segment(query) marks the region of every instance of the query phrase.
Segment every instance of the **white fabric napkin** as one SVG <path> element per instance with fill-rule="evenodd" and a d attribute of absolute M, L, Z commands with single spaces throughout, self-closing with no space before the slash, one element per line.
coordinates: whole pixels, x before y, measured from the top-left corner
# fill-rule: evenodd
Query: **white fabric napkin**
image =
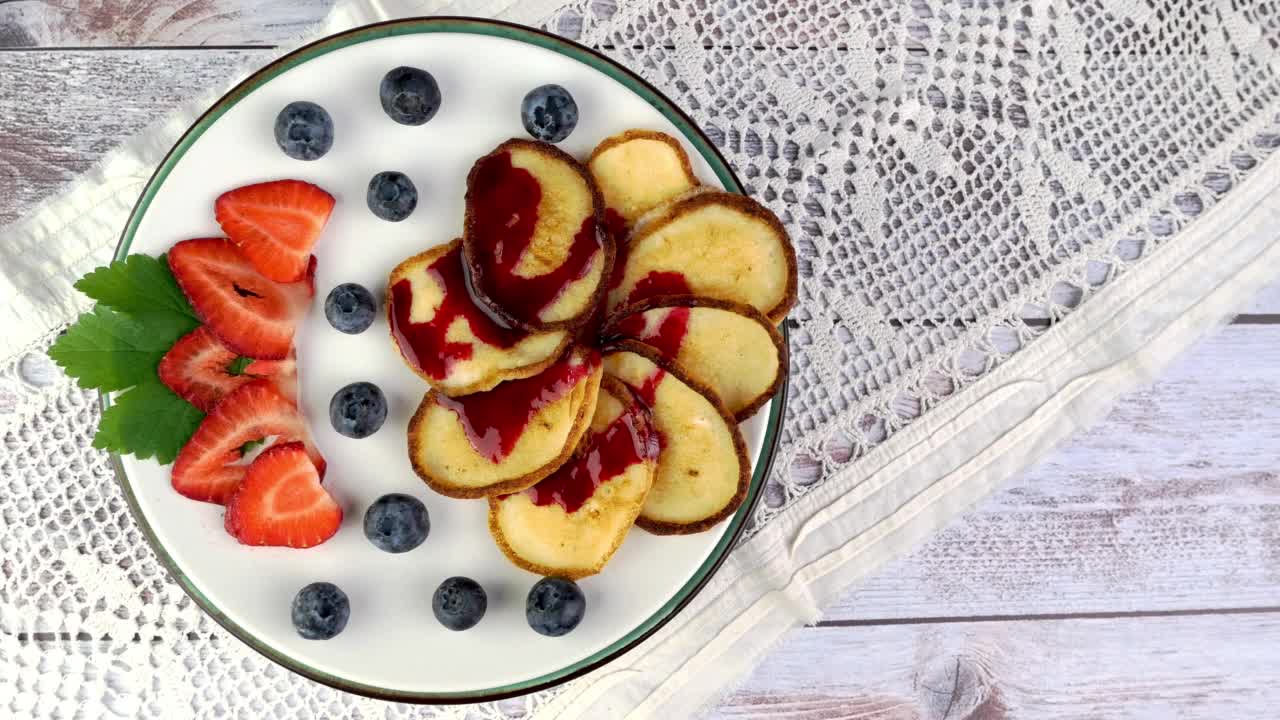
<path fill-rule="evenodd" d="M 1205 332 L 1224 320 L 1275 275 L 1280 265 L 1280 159 L 1264 157 L 1226 193 L 1160 243 L 1025 346 L 908 423 L 794 501 L 783 502 L 731 555 L 706 588 L 679 616 L 634 651 L 537 703 L 536 718 L 682 718 L 696 713 L 737 683 L 789 629 L 820 618 L 821 609 L 854 581 L 920 541 L 1047 452 L 1057 442 L 1100 418 L 1120 394 L 1146 381 Z M 134 202 L 155 165 L 196 116 L 224 90 L 216 88 L 106 156 L 100 164 L 24 220 L 0 231 L 0 359 L 35 346 L 70 321 L 85 305 L 70 286 L 84 272 L 107 261 Z M 483 15 L 536 24 L 567 3 L 556 0 L 512 1 L 348 0 L 338 3 L 316 36 L 388 18 L 437 13 Z M 834 359 L 847 339 L 823 314 L 823 303 L 841 303 L 805 281 L 797 343 L 827 343 Z M 1234 144 L 1227 141 L 1180 176 L 1157 188 L 1148 209 L 1152 212 L 1226 160 Z M 944 147 L 921 143 L 888 127 L 876 142 L 899 142 L 917 158 L 931 158 L 939 172 L 968 172 Z M 825 148 L 862 140 L 843 136 L 848 125 L 797 127 L 789 131 Z M 1049 218 L 1056 194 L 1034 195 L 1052 183 L 1036 168 L 1020 168 L 1023 189 Z M 806 81 L 785 78 L 768 78 L 776 105 L 804 96 Z M 1235 127 L 1237 146 L 1264 129 L 1269 118 Z M 755 141 L 760 152 L 787 152 L 786 145 L 764 132 Z M 716 68 L 689 69 L 695 64 L 678 53 L 671 62 L 712 82 Z M 899 103 L 908 114 L 934 100 L 927 92 Z M 751 140 L 720 128 L 722 140 L 749 148 Z M 1087 77 L 1083 56 L 1062 59 L 1082 78 Z M 1246 24 L 1227 22 L 1236 39 L 1248 36 Z M 1062 192 L 1093 192 L 1084 169 L 1080 186 Z M 803 257 L 812 235 L 797 233 Z M 859 206 L 869 218 L 878 212 L 875 202 Z M 807 228 L 805 217 L 790 216 L 792 227 Z M 1062 34 L 1085 32 L 1063 20 Z M 886 83 L 880 92 L 901 92 L 903 86 Z M 778 472 L 795 472 L 799 462 L 795 458 Z M 793 425 L 793 444 L 808 430 Z M 1030 216 L 1028 235 L 1041 232 Z M 1028 32 L 1043 30 L 1035 17 Z"/>

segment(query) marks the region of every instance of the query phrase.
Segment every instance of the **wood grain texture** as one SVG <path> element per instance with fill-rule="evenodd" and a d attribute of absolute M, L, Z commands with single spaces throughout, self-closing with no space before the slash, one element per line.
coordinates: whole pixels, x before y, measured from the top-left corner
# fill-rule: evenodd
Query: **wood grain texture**
<path fill-rule="evenodd" d="M 1273 718 L 1280 699 L 1280 666 L 1274 651 L 1280 644 L 1280 613 L 1225 617 L 1215 616 L 901 625 L 859 628 L 813 628 L 793 633 L 774 650 L 748 680 L 709 716 L 714 719 L 783 718 L 790 720 L 1011 720 L 1017 718 L 1088 718 L 1165 720 Z"/>
<path fill-rule="evenodd" d="M 242 64 L 253 60 L 264 61 L 270 50 L 230 51 L 145 50 L 116 52 L 64 51 L 0 52 L 0 226 L 19 219 L 36 204 L 89 167 L 114 146 L 140 132 L 193 95 L 228 81 Z"/>
<path fill-rule="evenodd" d="M 1257 315 L 1267 314 L 1274 315 L 1280 315 L 1280 281 L 1266 288 L 1253 299 L 1248 305 L 1241 309 L 1242 313 Z"/>
<path fill-rule="evenodd" d="M 122 47 L 188 45 L 274 45 L 286 43 L 325 17 L 335 0 L 278 0 L 254 4 L 239 0 L 91 0 L 80 3 L 64 0 L 12 0 L 0 3 L 0 49 L 20 47 Z M 881 48 L 886 42 L 901 42 L 913 49 L 923 50 L 924 44 L 907 33 L 881 32 L 875 40 L 854 36 L 852 18 L 832 17 L 828 10 L 794 0 L 771 2 L 699 3 L 690 6 L 705 45 L 723 45 L 749 36 L 757 46 L 788 47 L 845 47 L 862 44 Z M 584 15 L 571 11 L 560 15 L 551 30 L 575 40 L 580 36 Z M 584 10 L 591 18 L 606 19 L 613 17 L 627 0 L 591 0 Z M 901 24 L 889 18 L 903 14 L 887 7 L 868 7 L 867 24 Z M 730 12 L 738 33 L 731 37 L 723 31 L 726 15 Z"/>
<path fill-rule="evenodd" d="M 1176 363 L 1153 386 L 1122 399 L 1105 422 L 1073 439 L 1040 465 L 947 527 L 911 556 L 888 565 L 827 611 L 825 621 L 868 619 L 1253 607 L 1280 603 L 1280 326 L 1236 326 L 1223 329 Z"/>
<path fill-rule="evenodd" d="M 333 0 L 274 0 L 270 2 L 247 3 L 242 0 L 87 0 L 81 3 L 70 0 L 17 0 L 0 4 L 0 48 L 31 47 L 116 47 L 172 45 L 274 45 L 290 40 L 324 17 L 333 5 Z"/>

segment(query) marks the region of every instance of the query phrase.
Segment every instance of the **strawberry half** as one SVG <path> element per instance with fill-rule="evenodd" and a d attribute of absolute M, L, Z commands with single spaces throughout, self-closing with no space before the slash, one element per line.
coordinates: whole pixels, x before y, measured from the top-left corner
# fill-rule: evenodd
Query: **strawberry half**
<path fill-rule="evenodd" d="M 268 380 L 254 380 L 238 388 L 223 398 L 205 418 L 176 458 L 171 474 L 172 485 L 180 494 L 196 500 L 224 504 L 244 477 L 247 465 L 241 463 L 240 449 L 245 443 L 275 435 L 281 442 L 306 441 L 308 436 L 304 421 L 295 404 L 287 398 Z M 321 475 L 324 470 L 324 459 L 314 447 L 309 447 L 313 465 Z"/>
<path fill-rule="evenodd" d="M 245 254 L 260 273 L 273 280 L 286 283 L 300 280 L 306 273 L 311 252 L 333 209 L 335 201 L 331 195 L 318 187 L 298 180 L 281 180 L 242 187 L 223 194 L 215 202 L 215 213 L 217 221 L 227 235 Z"/>
<path fill-rule="evenodd" d="M 320 477 L 301 442 L 272 446 L 253 461 L 239 487 L 228 502 L 224 523 L 226 531 L 246 545 L 306 548 L 323 543 L 337 532 L 343 517 L 342 509 L 321 486 Z"/>
<path fill-rule="evenodd" d="M 177 341 L 159 362 L 157 369 L 160 380 L 178 395 L 206 413 L 212 410 L 219 400 L 232 391 L 254 379 L 251 375 L 234 375 L 229 372 L 229 365 L 238 358 L 238 354 L 219 341 L 215 335 L 204 326 L 200 326 Z"/>
<path fill-rule="evenodd" d="M 242 252 L 227 239 L 195 239 L 177 243 L 168 252 L 168 262 L 179 285 L 191 303 L 197 315 L 222 342 L 238 354 L 254 358 L 281 359 L 289 354 L 297 325 L 309 306 L 314 289 L 312 276 L 314 263 L 302 281 L 285 284 L 273 282 L 256 271 Z"/>

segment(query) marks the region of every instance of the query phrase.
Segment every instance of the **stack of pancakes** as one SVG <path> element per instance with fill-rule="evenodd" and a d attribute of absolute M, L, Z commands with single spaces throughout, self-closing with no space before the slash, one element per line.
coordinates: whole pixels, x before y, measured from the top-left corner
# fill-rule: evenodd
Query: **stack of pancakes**
<path fill-rule="evenodd" d="M 404 260 L 389 276 L 388 309 L 394 342 L 406 361 L 430 386 L 409 426 L 408 448 L 413 468 L 432 489 L 454 498 L 488 498 L 493 538 L 514 563 L 533 572 L 575 579 L 599 572 L 634 524 L 657 535 L 707 531 L 734 512 L 746 497 L 751 469 L 738 423 L 753 415 L 779 388 L 787 371 L 786 349 L 776 327 L 796 301 L 796 262 L 790 242 L 778 218 L 752 199 L 701 186 L 679 141 L 659 132 L 632 129 L 602 141 L 584 164 L 546 143 L 511 139 L 478 161 L 469 176 L 463 238 Z"/>

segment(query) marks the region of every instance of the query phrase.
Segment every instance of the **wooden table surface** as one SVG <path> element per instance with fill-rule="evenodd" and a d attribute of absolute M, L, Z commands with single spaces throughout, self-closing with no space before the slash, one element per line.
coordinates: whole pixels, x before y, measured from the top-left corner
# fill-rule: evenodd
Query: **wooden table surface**
<path fill-rule="evenodd" d="M 712 714 L 718 718 L 982 719 L 1036 717 L 1165 718 L 1276 718 L 1280 708 L 1280 290 L 1279 284 L 1258 298 L 1240 317 L 1175 364 L 1154 386 L 1121 399 L 1110 417 L 995 494 L 909 556 L 890 564 L 849 592 L 814 625 L 796 631 Z M 268 2 L 246 15 L 244 0 L 97 0 L 93 2 L 0 0 L 0 226 L 18 218 L 113 146 L 197 91 L 216 85 L 244 62 L 267 57 L 270 47 L 324 16 L 332 0 Z"/>

